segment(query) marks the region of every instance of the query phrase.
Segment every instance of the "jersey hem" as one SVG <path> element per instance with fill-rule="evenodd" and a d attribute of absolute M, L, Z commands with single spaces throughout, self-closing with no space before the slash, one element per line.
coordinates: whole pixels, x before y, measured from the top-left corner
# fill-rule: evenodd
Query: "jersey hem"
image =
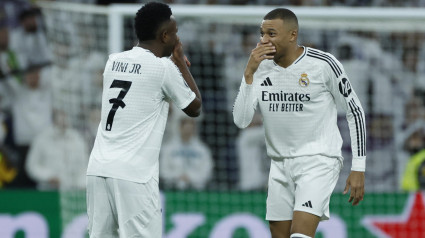
<path fill-rule="evenodd" d="M 159 179 L 155 176 L 153 175 L 149 177 L 147 177 L 143 179 L 132 179 L 120 176 L 112 175 L 107 175 L 99 173 L 89 173 L 89 172 L 85 175 L 88 176 L 95 176 L 100 177 L 111 178 L 123 180 L 136 183 L 146 183 L 150 180 L 153 179 L 158 182 L 159 182 Z"/>

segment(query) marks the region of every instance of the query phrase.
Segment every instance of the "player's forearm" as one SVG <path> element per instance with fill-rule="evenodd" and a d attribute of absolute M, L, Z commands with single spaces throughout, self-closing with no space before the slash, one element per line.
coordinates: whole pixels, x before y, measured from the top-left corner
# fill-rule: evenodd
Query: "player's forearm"
<path fill-rule="evenodd" d="M 357 97 L 353 97 L 348 103 L 347 117 L 350 133 L 351 140 L 352 158 L 352 166 L 351 170 L 354 171 L 364 172 L 366 165 L 366 124 L 364 112 Z"/>
<path fill-rule="evenodd" d="M 241 86 L 233 108 L 233 112 L 234 122 L 239 128 L 245 128 L 251 123 L 255 110 L 254 111 L 253 101 L 254 93 L 253 86 L 248 84 L 244 81 Z"/>
<path fill-rule="evenodd" d="M 197 99 L 199 99 L 201 103 L 202 101 L 202 100 L 200 92 L 194 79 L 188 67 L 185 62 L 175 62 L 176 65 L 179 69 L 182 74 L 182 76 L 188 85 L 191 90 L 195 93 Z"/>
<path fill-rule="evenodd" d="M 249 73 L 245 72 L 244 76 L 246 84 L 251 85 L 253 81 L 253 73 Z"/>

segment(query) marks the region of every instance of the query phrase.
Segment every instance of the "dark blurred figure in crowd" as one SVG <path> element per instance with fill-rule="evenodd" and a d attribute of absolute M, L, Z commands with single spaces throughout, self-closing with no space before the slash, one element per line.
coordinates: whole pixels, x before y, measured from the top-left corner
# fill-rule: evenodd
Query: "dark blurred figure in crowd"
<path fill-rule="evenodd" d="M 9 156 L 10 156 L 8 152 L 5 147 L 0 146 L 0 189 L 9 187 L 9 184 L 13 182 L 17 175 L 17 170 L 16 166 L 10 158 Z"/>
<path fill-rule="evenodd" d="M 23 73 L 26 66 L 26 61 L 11 48 L 9 44 L 10 41 L 9 28 L 6 23 L 6 19 L 0 19 L 0 187 L 19 187 L 21 183 L 19 181 L 19 164 L 21 160 L 18 154 L 14 152 L 13 147 L 12 109 L 14 102 L 12 90 L 10 90 L 9 84 L 21 84 L 23 80 Z"/>
<path fill-rule="evenodd" d="M 12 118 L 10 128 L 12 128 L 11 137 L 11 145 L 19 155 L 18 166 L 18 175 L 14 185 L 24 187 L 34 187 L 35 183 L 27 176 L 24 167 L 29 147 L 35 137 L 41 132 L 47 128 L 52 124 L 51 87 L 50 78 L 48 73 L 48 69 L 38 65 L 29 66 L 25 71 L 22 82 L 12 79 L 6 80 L 4 84 L 6 88 L 11 101 L 11 116 Z"/>
<path fill-rule="evenodd" d="M 4 18 L 4 21 L 7 26 L 11 28 L 14 28 L 19 26 L 19 15 L 23 10 L 31 7 L 31 4 L 26 0 L 1 0 L 0 3 L 0 18 Z"/>
<path fill-rule="evenodd" d="M 4 144 L 4 141 L 6 137 L 8 129 L 6 124 L 5 121 L 5 115 L 1 109 L 0 107 L 0 189 L 8 187 L 9 184 L 15 179 L 17 175 L 16 160 L 17 159 L 13 160 L 13 153 L 10 152 Z M 2 100 L 0 96 L 0 104 Z"/>
<path fill-rule="evenodd" d="M 22 74 L 24 69 L 26 65 L 26 60 L 10 47 L 10 34 L 9 29 L 5 23 L 0 21 L 0 86 L 8 79 L 15 79 L 18 81 L 22 81 Z M 9 102 L 7 101 L 2 104 Z"/>
<path fill-rule="evenodd" d="M 425 120 L 425 104 L 422 98 L 420 98 L 424 96 L 421 96 L 418 91 L 418 93 L 414 93 L 411 97 L 407 102 L 404 109 L 404 119 L 403 128 L 406 129 L 411 125 L 417 121 L 421 120 Z"/>
<path fill-rule="evenodd" d="M 45 33 L 41 26 L 41 13 L 40 9 L 36 8 L 30 8 L 22 11 L 19 16 L 20 26 L 11 32 L 11 47 L 17 51 L 21 55 L 26 58 L 29 64 L 36 65 L 45 65 L 50 64 L 52 56 L 48 45 Z"/>
<path fill-rule="evenodd" d="M 130 3 L 136 3 L 140 1 L 136 0 L 121 0 L 123 1 L 119 0 L 95 0 L 96 4 L 101 5 L 117 4 L 117 3 L 121 4 Z"/>
<path fill-rule="evenodd" d="M 401 179 L 401 189 L 405 191 L 416 191 L 420 189 L 425 189 L 425 105 L 420 95 L 414 93 L 405 105 L 404 110 L 404 116 L 403 131 L 397 135 L 398 143 L 401 148 L 402 153 L 399 153 L 400 166 L 403 172 Z"/>

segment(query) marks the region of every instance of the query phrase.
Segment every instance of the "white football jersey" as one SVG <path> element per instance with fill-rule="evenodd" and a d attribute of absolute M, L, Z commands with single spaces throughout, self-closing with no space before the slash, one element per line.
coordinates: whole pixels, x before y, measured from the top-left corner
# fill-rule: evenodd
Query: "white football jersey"
<path fill-rule="evenodd" d="M 167 119 L 170 99 L 180 110 L 186 108 L 195 98 L 195 94 L 187 85 L 175 64 L 168 58 L 159 58 L 149 51 L 140 47 L 135 47 L 131 50 L 110 55 L 104 70 L 101 119 L 96 138 L 90 157 L 87 175 L 109 177 L 141 183 L 147 182 L 151 178 L 158 180 L 159 167 L 158 160 L 160 148 Z"/>
<path fill-rule="evenodd" d="M 286 68 L 279 66 L 272 60 L 264 60 L 254 75 L 254 79 L 252 85 L 247 85 L 243 79 L 233 110 L 235 124 L 242 129 L 250 124 L 255 109 L 259 106 L 262 114 L 268 155 L 272 158 L 281 158 L 305 156 L 318 154 L 342 159 L 341 151 L 342 139 L 337 124 L 337 104 L 345 110 L 350 130 L 352 154 L 353 153 L 352 170 L 359 171 L 365 171 L 366 147 L 366 134 L 364 113 L 359 100 L 352 87 L 342 65 L 333 55 L 315 49 L 304 47 L 304 51 L 299 58 Z"/>

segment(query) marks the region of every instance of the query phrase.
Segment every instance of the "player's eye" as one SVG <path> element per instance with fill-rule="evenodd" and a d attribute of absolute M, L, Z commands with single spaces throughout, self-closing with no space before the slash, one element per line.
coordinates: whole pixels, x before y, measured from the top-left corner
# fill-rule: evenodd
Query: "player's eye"
<path fill-rule="evenodd" d="M 264 35 L 264 33 L 262 32 L 260 32 L 260 36 L 263 37 Z"/>
<path fill-rule="evenodd" d="M 277 35 L 275 34 L 277 33 L 271 32 L 270 31 L 269 36 L 273 37 Z"/>

